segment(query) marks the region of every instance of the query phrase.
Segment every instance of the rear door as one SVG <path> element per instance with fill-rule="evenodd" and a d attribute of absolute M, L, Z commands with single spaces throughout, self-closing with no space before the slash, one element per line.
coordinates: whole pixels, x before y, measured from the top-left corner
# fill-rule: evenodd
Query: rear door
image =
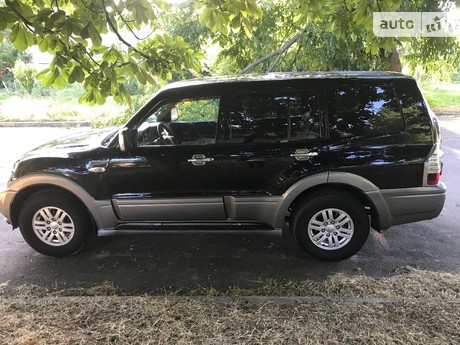
<path fill-rule="evenodd" d="M 224 196 L 230 197 L 238 205 L 238 198 L 242 199 L 254 197 L 263 203 L 265 198 L 272 196 L 279 196 L 293 184 L 305 177 L 325 170 L 327 166 L 327 149 L 324 144 L 323 101 L 323 95 L 320 89 L 283 90 L 278 88 L 274 91 L 265 91 L 262 86 L 260 91 L 255 90 L 239 93 L 233 96 L 226 117 L 228 131 L 226 132 L 227 152 L 223 154 L 223 176 L 222 185 Z"/>

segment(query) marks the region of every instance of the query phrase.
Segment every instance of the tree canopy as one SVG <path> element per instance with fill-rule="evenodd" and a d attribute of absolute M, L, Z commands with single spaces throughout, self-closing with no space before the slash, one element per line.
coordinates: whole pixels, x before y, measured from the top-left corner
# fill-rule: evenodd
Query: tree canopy
<path fill-rule="evenodd" d="M 134 76 L 141 85 L 171 78 L 177 73 L 191 72 L 195 74 L 202 72 L 203 51 L 213 44 L 219 46 L 219 59 L 224 73 L 279 70 L 388 69 L 399 48 L 405 47 L 410 63 L 427 65 L 444 61 L 451 66 L 458 66 L 460 44 L 455 38 L 402 40 L 376 37 L 372 30 L 372 12 L 406 10 L 406 11 L 437 10 L 453 1 L 409 0 L 345 0 L 341 1 L 323 0 L 273 0 L 269 1 L 249 0 L 189 0 L 181 4 L 172 5 L 162 0 L 0 0 L 0 28 L 19 51 L 34 46 L 55 56 L 48 67 L 36 76 L 44 86 L 64 87 L 69 83 L 82 83 L 86 90 L 80 101 L 90 104 L 102 104 L 109 95 L 119 102 L 130 100 L 124 84 Z"/>
<path fill-rule="evenodd" d="M 180 36 L 173 37 L 162 29 L 170 6 L 163 0 L 5 0 L 0 9 L 0 30 L 10 29 L 9 39 L 17 50 L 24 50 L 34 45 L 38 46 L 41 51 L 53 54 L 54 58 L 48 68 L 39 73 L 37 77 L 44 86 L 66 87 L 67 83 L 81 82 L 87 91 L 80 100 L 90 104 L 103 103 L 106 97 L 112 95 L 118 102 L 130 98 L 123 85 L 129 77 L 135 76 L 140 84 L 155 83 L 154 78 L 171 79 L 172 73 L 191 69 L 199 72 L 202 54 L 191 49 L 190 45 Z M 253 1 L 237 0 L 230 2 L 211 0 L 198 1 L 201 21 L 214 31 L 218 30 L 224 32 L 230 27 L 243 26 L 245 31 L 250 32 L 252 28 L 248 18 L 258 18 L 261 14 L 261 10 Z M 114 39 L 110 39 L 110 33 Z"/>

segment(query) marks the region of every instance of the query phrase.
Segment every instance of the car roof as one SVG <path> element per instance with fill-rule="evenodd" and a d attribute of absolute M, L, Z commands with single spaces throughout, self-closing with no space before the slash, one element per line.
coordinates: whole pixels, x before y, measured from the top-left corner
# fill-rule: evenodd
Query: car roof
<path fill-rule="evenodd" d="M 414 79 L 411 77 L 397 72 L 375 71 L 329 71 L 325 72 L 281 72 L 261 74 L 238 75 L 230 76 L 207 77 L 205 78 L 193 79 L 176 82 L 171 83 L 162 88 L 163 91 L 186 87 L 205 85 L 225 84 L 232 83 L 244 83 L 270 81 L 284 81 L 291 80 L 314 79 L 342 79 L 346 80 L 357 79 Z"/>

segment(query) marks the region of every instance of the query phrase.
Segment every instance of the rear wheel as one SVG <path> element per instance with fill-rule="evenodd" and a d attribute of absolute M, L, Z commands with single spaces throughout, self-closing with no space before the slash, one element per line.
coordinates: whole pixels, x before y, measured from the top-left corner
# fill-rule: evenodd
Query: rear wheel
<path fill-rule="evenodd" d="M 334 261 L 346 259 L 358 252 L 362 247 L 366 241 L 369 233 L 370 227 L 368 214 L 361 202 L 351 194 L 340 191 L 335 192 L 331 191 L 321 193 L 317 193 L 303 200 L 294 210 L 291 224 L 291 228 L 298 242 L 306 253 L 318 259 Z"/>
<path fill-rule="evenodd" d="M 43 254 L 51 256 L 62 256 L 75 254 L 82 249 L 90 237 L 93 231 L 93 224 L 85 208 L 71 196 L 65 193 L 51 189 L 47 189 L 35 193 L 28 198 L 24 203 L 19 214 L 19 228 L 26 242 L 34 249 Z"/>

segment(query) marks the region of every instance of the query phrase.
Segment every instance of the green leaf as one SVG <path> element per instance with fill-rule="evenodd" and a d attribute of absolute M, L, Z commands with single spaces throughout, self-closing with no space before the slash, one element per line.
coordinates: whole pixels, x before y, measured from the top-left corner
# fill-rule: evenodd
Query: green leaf
<path fill-rule="evenodd" d="M 0 30 L 2 30 L 6 29 L 7 25 L 9 21 L 10 16 L 1 9 L 0 10 Z"/>
<path fill-rule="evenodd" d="M 38 21 L 41 22 L 42 22 L 48 19 L 49 17 L 53 12 L 50 8 L 42 8 L 37 14 L 36 16 Z"/>
<path fill-rule="evenodd" d="M 56 88 L 58 89 L 62 89 L 66 87 L 68 83 L 68 78 L 66 74 L 61 70 L 61 73 L 58 73 L 54 80 L 52 85 Z"/>
<path fill-rule="evenodd" d="M 102 39 L 100 35 L 98 30 L 96 29 L 94 25 L 90 24 L 88 30 L 89 35 L 92 42 L 95 47 L 100 46 L 102 43 Z"/>
<path fill-rule="evenodd" d="M 248 0 L 247 3 L 247 8 L 250 15 L 257 19 L 262 17 L 263 13 L 261 8 L 254 2 L 250 0 Z"/>
<path fill-rule="evenodd" d="M 38 46 L 40 51 L 42 52 L 46 52 L 48 49 L 48 40 L 45 36 L 44 38 L 40 38 L 36 41 L 38 41 Z"/>
<path fill-rule="evenodd" d="M 91 89 L 86 92 L 80 97 L 78 101 L 80 104 L 84 104 L 85 103 L 90 105 L 94 104 L 94 97 L 93 90 Z"/>
<path fill-rule="evenodd" d="M 56 49 L 58 41 L 57 40 L 55 37 L 51 36 L 48 40 L 48 50 L 52 52 Z"/>
<path fill-rule="evenodd" d="M 106 99 L 99 91 L 99 90 L 95 89 L 97 90 L 93 90 L 94 92 L 95 99 L 95 103 L 99 105 L 103 105 L 105 103 Z"/>
<path fill-rule="evenodd" d="M 135 75 L 136 75 L 137 79 L 141 85 L 145 85 L 146 83 L 146 79 L 144 75 L 146 73 L 142 70 L 138 69 Z"/>
<path fill-rule="evenodd" d="M 211 9 L 205 7 L 202 11 L 199 17 L 199 22 L 208 26 L 208 22 L 210 17 Z"/>
<path fill-rule="evenodd" d="M 163 11 L 166 12 L 169 10 L 169 5 L 167 1 L 163 0 L 153 0 L 153 3 Z"/>
<path fill-rule="evenodd" d="M 252 27 L 250 23 L 247 19 L 243 19 L 244 26 L 243 26 L 245 33 L 247 37 L 252 38 Z"/>
<path fill-rule="evenodd" d="M 75 66 L 73 69 L 71 74 L 69 76 L 69 80 L 68 78 L 69 83 L 77 82 L 80 83 L 84 82 L 85 74 L 83 70 L 80 66 Z"/>
<path fill-rule="evenodd" d="M 55 77 L 55 71 L 50 69 L 51 68 L 47 68 L 42 71 L 36 76 L 36 79 L 39 80 L 44 87 L 48 87 L 52 85 L 54 81 Z"/>

